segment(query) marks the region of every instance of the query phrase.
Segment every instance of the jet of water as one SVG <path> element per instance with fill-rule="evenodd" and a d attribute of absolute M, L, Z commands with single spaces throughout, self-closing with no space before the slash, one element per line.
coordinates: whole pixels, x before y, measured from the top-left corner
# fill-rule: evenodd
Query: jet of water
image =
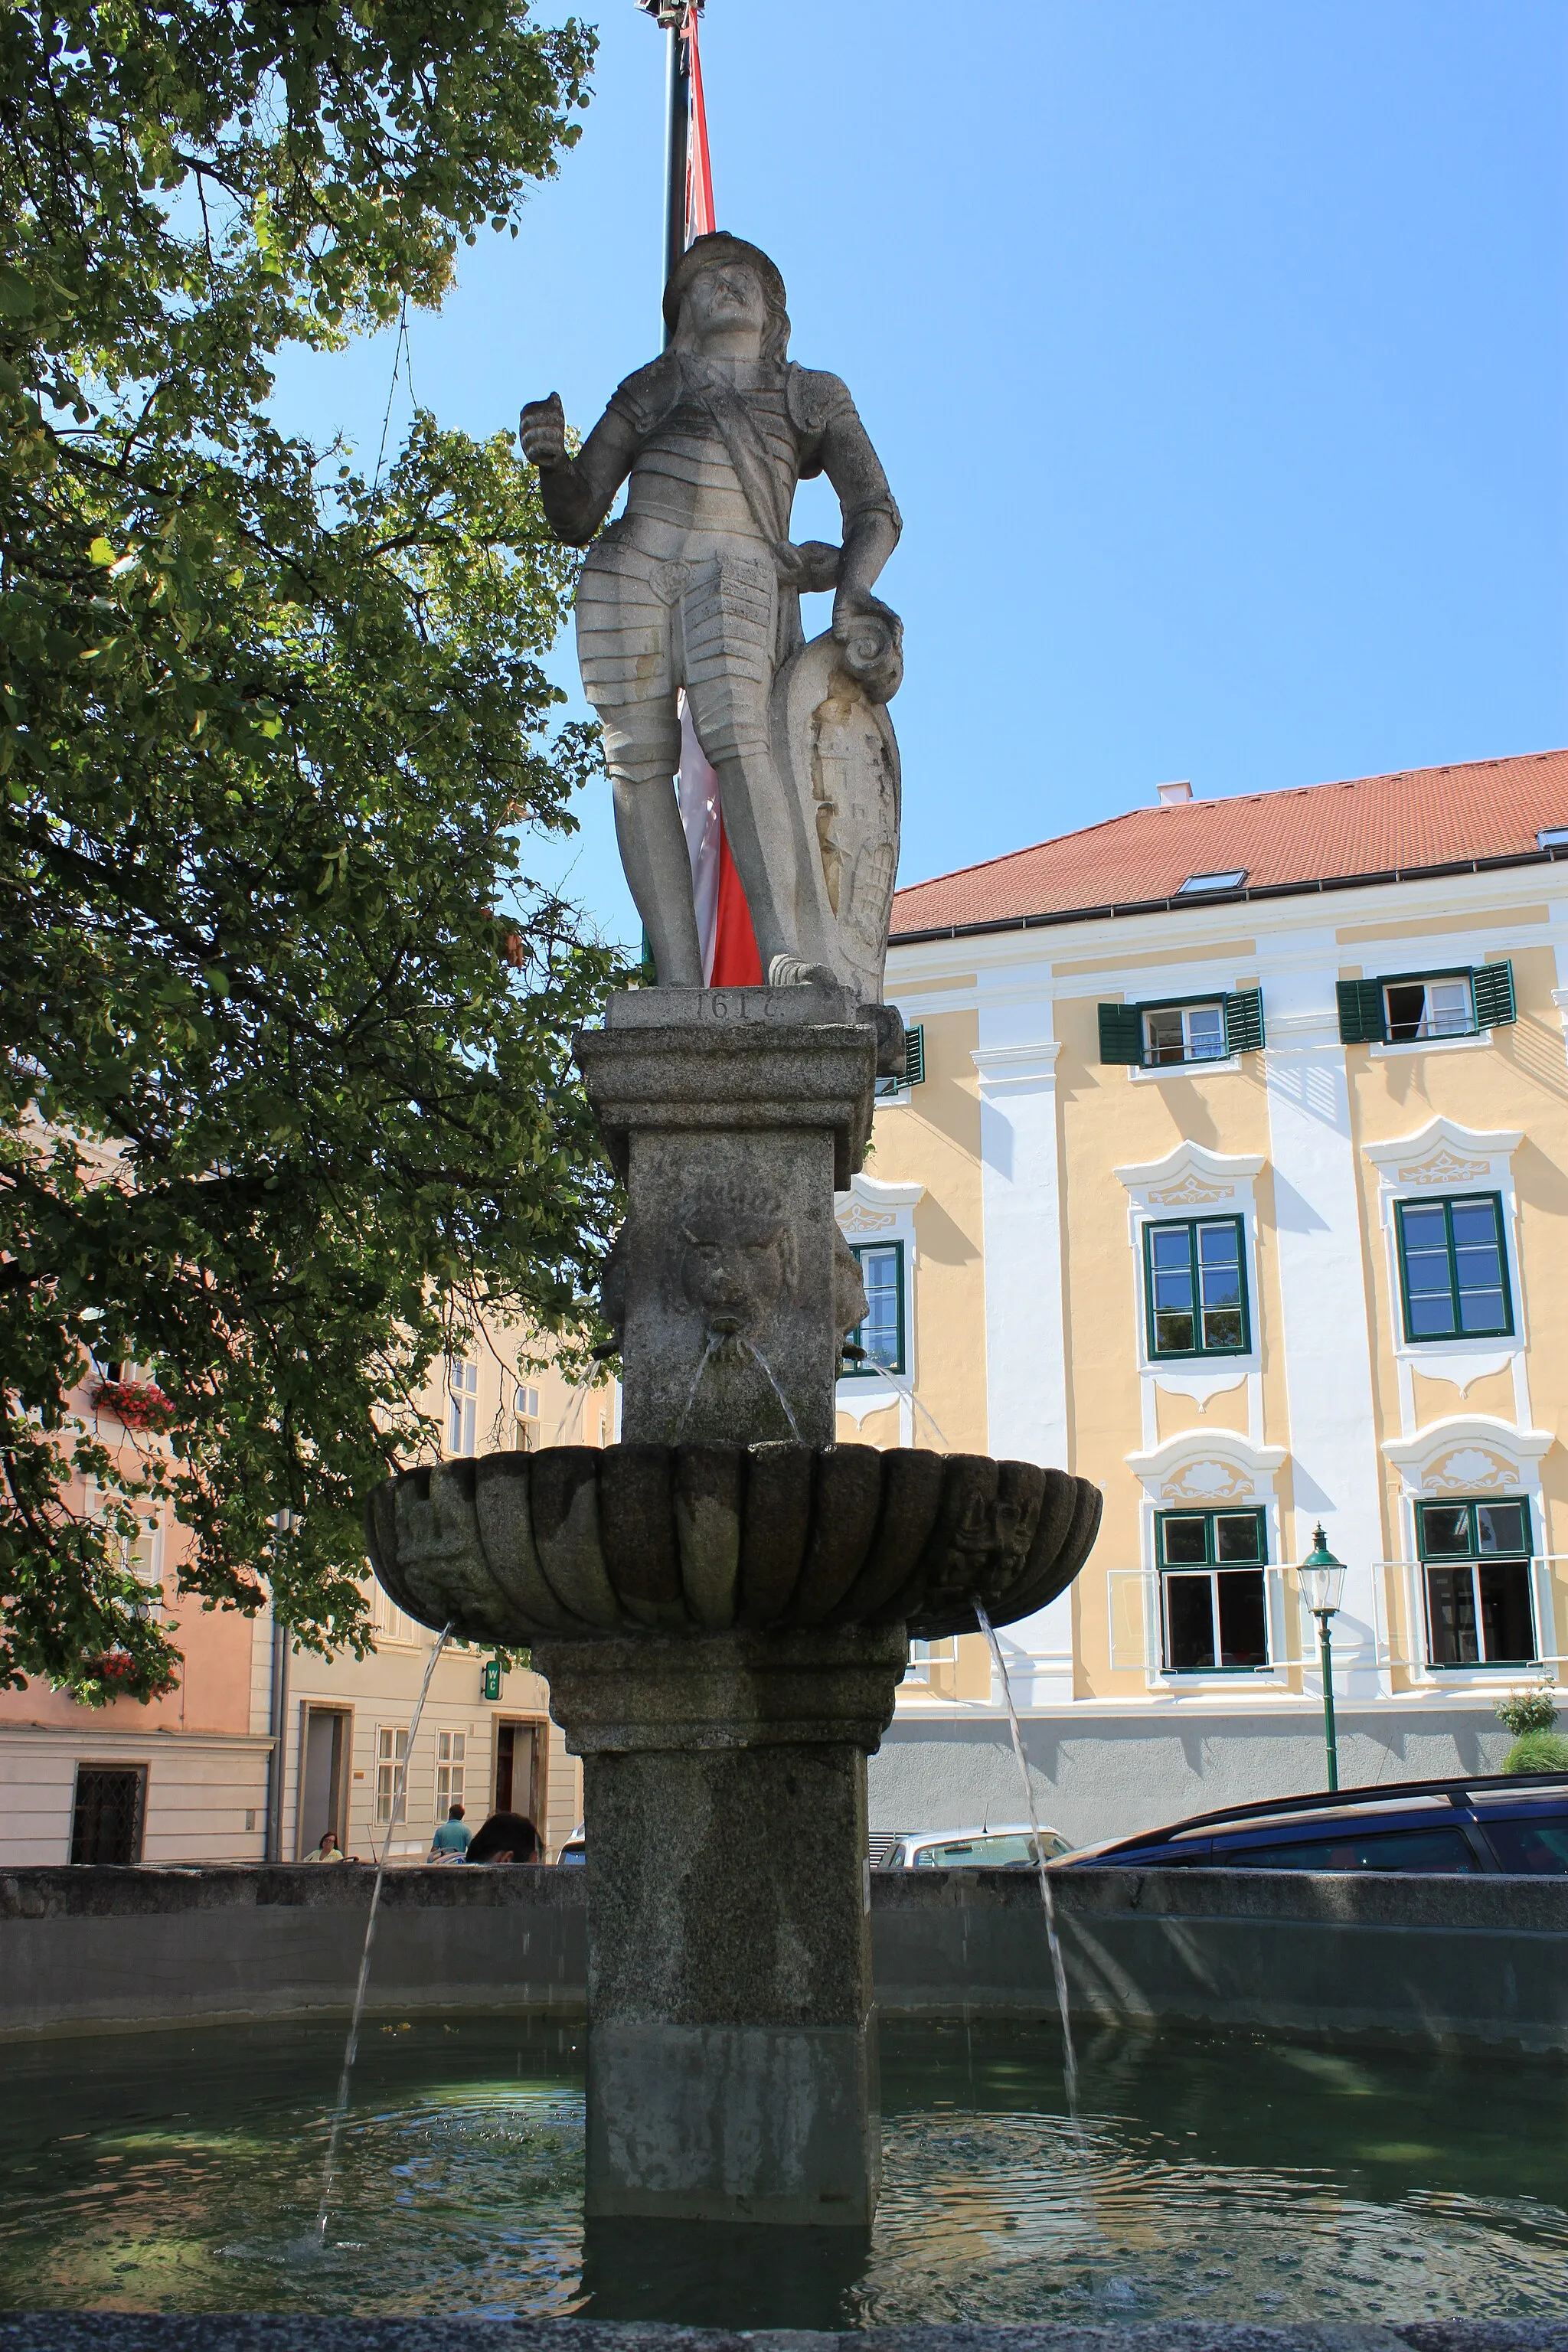
<path fill-rule="evenodd" d="M 721 1336 L 710 1334 L 696 1368 L 675 1434 L 675 1442 L 679 1443 L 683 1436 L 696 1400 L 701 1379 L 708 1364 L 721 1344 Z"/>
<path fill-rule="evenodd" d="M 999 1673 L 1010 1727 L 1013 1747 L 1024 1790 L 1043 1904 L 1047 1945 L 1051 1962 L 1063 2034 L 1063 2070 L 1070 2116 L 1077 2118 L 1078 2071 L 1071 2026 L 1067 1973 L 1056 1923 L 1053 1891 L 1046 1862 L 1033 1785 L 1025 1755 L 1019 1720 L 1013 1697 L 1005 1655 L 983 1602 L 974 1595 L 973 1601 L 978 1622 L 987 1639 Z"/>
<path fill-rule="evenodd" d="M 742 1339 L 742 1343 L 762 1370 L 781 1406 L 796 1444 L 803 1443 L 796 1419 L 770 1364 L 759 1349 L 750 1340 Z"/>
<path fill-rule="evenodd" d="M 883 1375 L 910 1403 L 913 1411 L 927 1422 L 943 1449 L 950 1453 L 954 1449 L 935 1418 L 916 1393 L 912 1382 L 891 1371 L 888 1367 L 879 1367 Z"/>
<path fill-rule="evenodd" d="M 598 1377 L 602 1366 L 595 1360 L 570 1389 L 552 1442 L 553 1445 L 559 1445 L 563 1433 L 574 1411 L 579 1409 L 587 1391 Z"/>
<path fill-rule="evenodd" d="M 447 1622 L 429 1656 L 418 1696 L 409 1724 L 405 1751 L 396 1769 L 390 1813 L 377 1864 L 361 1962 L 335 2105 L 331 2118 L 316 2224 L 316 2243 L 324 2249 L 330 2204 L 335 2181 L 339 2145 L 349 2100 L 382 1890 L 394 1832 L 403 1809 L 408 1765 L 435 1669 L 451 1636 L 454 1623 Z"/>

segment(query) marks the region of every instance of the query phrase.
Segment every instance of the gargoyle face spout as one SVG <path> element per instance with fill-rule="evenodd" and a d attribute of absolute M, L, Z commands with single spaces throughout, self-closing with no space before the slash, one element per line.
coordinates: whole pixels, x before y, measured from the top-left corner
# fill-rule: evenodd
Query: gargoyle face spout
<path fill-rule="evenodd" d="M 761 1242 L 695 1240 L 689 1235 L 681 1266 L 681 1286 L 687 1299 L 701 1318 L 706 1332 L 712 1337 L 733 1337 L 763 1318 L 777 1302 L 784 1285 L 784 1256 L 774 1238 Z"/>
<path fill-rule="evenodd" d="M 671 1266 L 673 1293 L 683 1307 L 700 1317 L 707 1339 L 731 1340 L 757 1330 L 793 1286 L 796 1273 L 795 1244 L 782 1200 L 768 1186 L 736 1186 L 721 1180 L 681 1205 Z"/>

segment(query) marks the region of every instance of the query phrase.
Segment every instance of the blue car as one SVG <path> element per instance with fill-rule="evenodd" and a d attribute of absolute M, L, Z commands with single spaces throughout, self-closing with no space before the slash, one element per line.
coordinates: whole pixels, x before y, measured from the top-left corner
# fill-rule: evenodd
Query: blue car
<path fill-rule="evenodd" d="M 1278 1800 L 1208 1812 L 1163 1829 L 1078 1850 L 1053 1868 L 1090 1866 L 1250 1868 L 1329 1872 L 1394 1871 L 1444 1874 L 1483 1874 L 1568 1875 L 1568 1771 L 1401 1783 Z"/>

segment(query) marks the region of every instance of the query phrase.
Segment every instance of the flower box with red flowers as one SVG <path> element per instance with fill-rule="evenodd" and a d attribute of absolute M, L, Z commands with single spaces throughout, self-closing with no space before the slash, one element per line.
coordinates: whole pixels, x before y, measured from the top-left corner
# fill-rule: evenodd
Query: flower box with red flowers
<path fill-rule="evenodd" d="M 105 1381 L 92 1391 L 91 1402 L 98 1412 L 112 1413 L 125 1428 L 134 1430 L 162 1430 L 167 1426 L 174 1412 L 169 1398 L 153 1382 Z"/>

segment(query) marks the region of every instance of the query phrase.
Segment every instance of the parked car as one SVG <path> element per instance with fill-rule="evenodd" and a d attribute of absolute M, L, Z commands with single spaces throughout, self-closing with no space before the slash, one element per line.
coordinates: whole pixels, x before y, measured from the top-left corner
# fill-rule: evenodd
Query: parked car
<path fill-rule="evenodd" d="M 871 1832 L 869 1843 L 872 1866 L 880 1869 L 944 1868 L 1036 1868 L 1031 1826 L 1026 1823 L 958 1830 L 901 1832 Z M 1069 1852 L 1068 1842 L 1054 1829 L 1041 1825 L 1040 1840 L 1045 1860 L 1050 1861 Z"/>
<path fill-rule="evenodd" d="M 1261 1868 L 1342 1872 L 1385 1871 L 1455 1874 L 1487 1873 L 1568 1875 L 1568 1772 L 1407 1782 L 1283 1799 L 1195 1815 L 1167 1828 L 1079 1849 L 1061 1867 L 1103 1866 Z"/>
<path fill-rule="evenodd" d="M 557 1864 L 582 1865 L 585 1861 L 585 1826 L 580 1823 L 560 1848 L 555 1858 Z"/>

